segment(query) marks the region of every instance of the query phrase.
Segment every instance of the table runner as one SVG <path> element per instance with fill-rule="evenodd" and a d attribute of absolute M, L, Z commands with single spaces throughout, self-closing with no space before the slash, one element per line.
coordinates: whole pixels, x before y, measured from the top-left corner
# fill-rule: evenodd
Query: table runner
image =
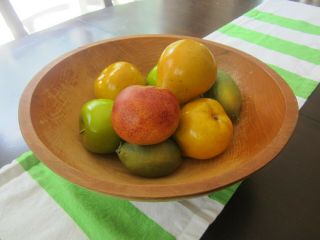
<path fill-rule="evenodd" d="M 239 183 L 205 196 L 180 201 L 158 202 L 140 202 L 124 200 L 90 191 L 67 181 L 50 170 L 29 151 L 9 164 L 0 169 L 0 240 L 23 239 L 171 239 L 199 239 L 223 209 L 238 187 Z M 204 38 L 228 45 L 253 55 L 267 64 L 281 76 L 289 84 L 297 98 L 300 108 L 320 81 L 320 17 L 320 8 L 292 2 L 278 0 L 266 2 Z"/>

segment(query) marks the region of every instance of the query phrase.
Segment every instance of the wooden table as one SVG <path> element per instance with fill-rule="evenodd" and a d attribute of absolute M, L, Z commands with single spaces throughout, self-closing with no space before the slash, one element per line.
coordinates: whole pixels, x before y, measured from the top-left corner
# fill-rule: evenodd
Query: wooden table
<path fill-rule="evenodd" d="M 1 111 L 0 130 L 0 166 L 4 165 L 28 149 L 20 133 L 17 114 L 19 98 L 24 88 L 35 73 L 52 60 L 60 55 L 84 44 L 116 36 L 135 34 L 160 33 L 180 34 L 203 37 L 257 5 L 261 0 L 146 0 L 125 5 L 111 7 L 78 18 L 59 25 L 48 30 L 31 35 L 0 47 L 0 107 Z M 208 229 L 202 239 L 320 239 L 320 150 L 320 113 L 319 109 L 320 93 L 319 86 L 304 106 L 300 111 L 298 124 L 293 136 L 287 145 L 274 161 L 261 170 L 251 176 L 244 182 L 218 218 Z M 307 2 L 320 6 L 320 1 L 308 1 Z"/>

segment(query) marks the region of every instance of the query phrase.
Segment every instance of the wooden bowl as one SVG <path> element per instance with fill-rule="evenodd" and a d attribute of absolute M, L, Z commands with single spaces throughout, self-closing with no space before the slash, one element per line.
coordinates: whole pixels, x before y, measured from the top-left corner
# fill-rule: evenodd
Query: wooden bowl
<path fill-rule="evenodd" d="M 263 63 L 244 53 L 223 45 L 200 39 L 196 39 L 209 47 L 215 55 L 219 67 L 232 75 L 240 88 L 243 100 L 240 122 L 235 127 L 233 142 L 226 152 L 212 159 L 205 161 L 187 159 L 175 173 L 166 177 L 155 179 L 149 179 L 131 175 L 122 165 L 116 155 L 96 155 L 85 150 L 81 143 L 79 135 L 79 118 L 81 106 L 89 100 L 94 98 L 93 83 L 100 71 L 113 62 L 123 60 L 133 63 L 145 74 L 156 64 L 161 53 L 168 44 L 182 38 L 190 38 L 185 36 L 157 35 L 142 35 L 108 40 L 85 46 L 63 56 L 50 64 L 34 77 L 25 90 L 20 101 L 19 112 L 19 120 L 22 133 L 27 143 L 36 156 L 55 172 L 72 182 L 95 191 L 128 199 L 151 200 L 162 200 L 182 198 L 208 193 L 243 179 L 262 167 L 276 156 L 286 143 L 294 130 L 297 121 L 298 111 L 296 99 L 292 92 L 283 79 Z"/>

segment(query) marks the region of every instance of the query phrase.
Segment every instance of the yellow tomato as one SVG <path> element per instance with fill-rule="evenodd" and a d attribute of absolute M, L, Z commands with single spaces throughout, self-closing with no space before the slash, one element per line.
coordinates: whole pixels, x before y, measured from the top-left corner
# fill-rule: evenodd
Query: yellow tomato
<path fill-rule="evenodd" d="M 126 62 L 117 62 L 110 65 L 104 69 L 96 80 L 94 84 L 94 88 L 96 97 L 99 98 L 115 99 L 121 90 L 131 85 L 145 85 L 145 81 L 141 73 L 135 66 L 130 63 Z"/>
<path fill-rule="evenodd" d="M 183 39 L 170 44 L 163 52 L 160 57 L 158 64 L 158 71 L 157 86 L 168 89 L 176 96 L 180 103 L 184 103 L 204 93 L 214 84 L 217 73 L 217 67 L 215 59 L 210 50 L 203 44 L 194 40 L 188 39 Z"/>
<path fill-rule="evenodd" d="M 227 148 L 231 141 L 233 136 L 233 126 L 231 121 L 228 117 L 223 108 L 218 102 L 212 99 L 205 98 L 201 98 L 190 102 L 182 107 L 179 126 L 174 136 L 184 155 L 196 159 L 209 159 L 223 152 Z"/>

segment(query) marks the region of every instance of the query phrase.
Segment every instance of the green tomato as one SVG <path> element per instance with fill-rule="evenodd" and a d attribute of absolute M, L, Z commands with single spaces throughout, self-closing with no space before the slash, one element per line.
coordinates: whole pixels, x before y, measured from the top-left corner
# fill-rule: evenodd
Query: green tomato
<path fill-rule="evenodd" d="M 147 79 L 147 84 L 152 86 L 156 86 L 157 75 L 158 71 L 157 65 L 156 64 L 148 74 L 147 77 L 146 81 Z"/>
<path fill-rule="evenodd" d="M 81 110 L 80 123 L 80 132 L 83 144 L 89 151 L 96 153 L 110 153 L 114 152 L 120 143 L 120 139 L 113 129 L 111 117 L 112 115 L 113 100 L 109 99 L 96 99 L 88 102 L 84 104 Z"/>

